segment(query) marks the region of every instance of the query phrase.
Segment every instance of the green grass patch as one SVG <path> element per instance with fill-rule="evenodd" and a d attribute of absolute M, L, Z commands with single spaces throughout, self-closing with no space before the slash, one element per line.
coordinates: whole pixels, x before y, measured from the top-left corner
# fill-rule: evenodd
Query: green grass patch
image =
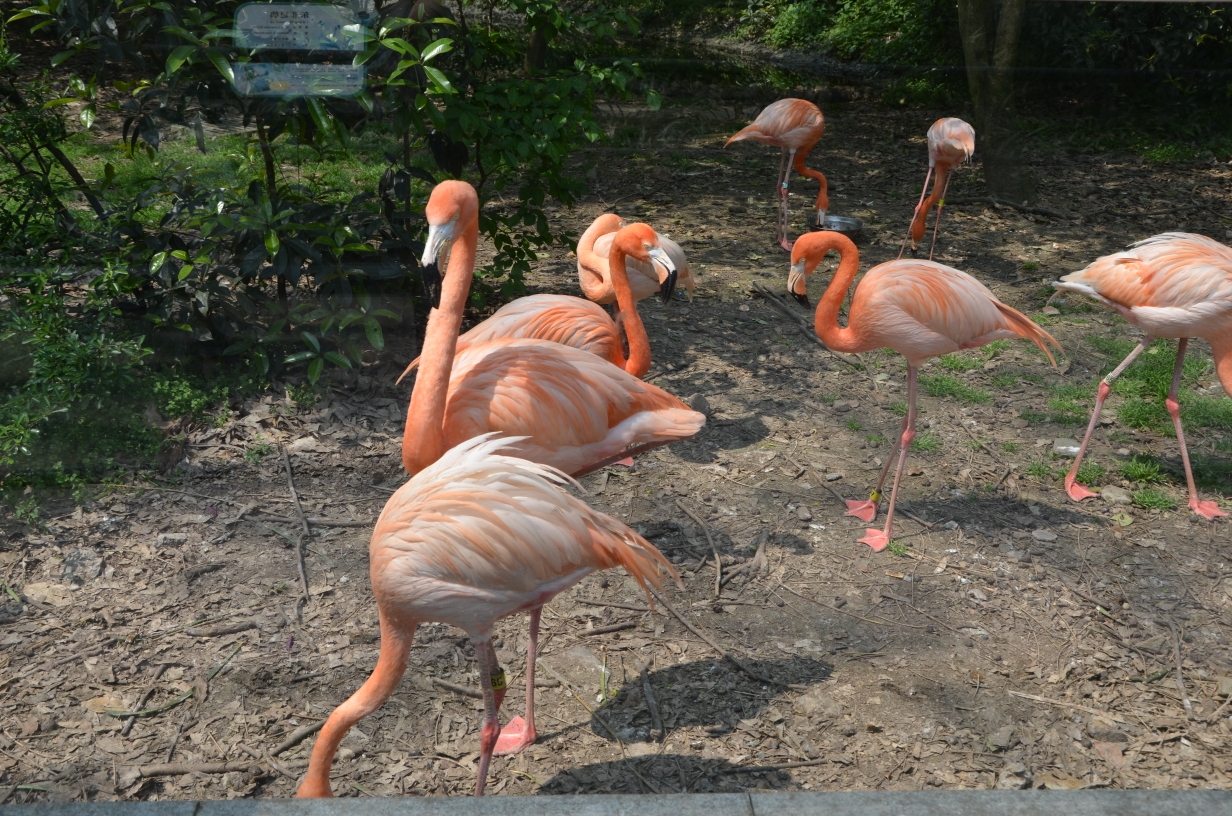
<path fill-rule="evenodd" d="M 968 386 L 954 376 L 946 374 L 934 375 L 923 375 L 919 377 L 920 384 L 926 393 L 935 397 L 948 397 L 971 403 L 982 404 L 991 401 L 991 396 L 988 392 Z"/>
<path fill-rule="evenodd" d="M 899 416 L 906 416 L 908 412 L 908 404 L 904 401 L 893 402 L 889 407 L 889 410 L 893 413 Z"/>
<path fill-rule="evenodd" d="M 1009 453 L 1014 453 L 1019 451 L 1021 447 L 1018 443 L 1010 442 L 1006 442 L 1001 445 L 1003 451 Z"/>
<path fill-rule="evenodd" d="M 1040 460 L 1029 465 L 1025 472 L 1025 474 L 1041 481 L 1051 480 L 1054 476 L 1053 471 L 1046 462 Z"/>
<path fill-rule="evenodd" d="M 1090 461 L 1086 461 L 1080 466 L 1076 477 L 1078 482 L 1088 485 L 1095 485 L 1102 484 L 1107 473 L 1106 468 L 1102 465 Z"/>
<path fill-rule="evenodd" d="M 1136 505 L 1145 509 L 1172 510 L 1177 507 L 1176 501 L 1163 491 L 1156 488 L 1144 488 L 1133 493 L 1133 500 Z"/>
<path fill-rule="evenodd" d="M 933 452 L 939 450 L 942 445 L 940 437 L 933 430 L 929 429 L 913 438 L 911 445 L 911 449 L 923 452 Z"/>
<path fill-rule="evenodd" d="M 1041 424 L 1048 420 L 1048 415 L 1031 409 L 1024 409 L 1019 412 L 1020 418 L 1024 419 L 1030 424 Z"/>
<path fill-rule="evenodd" d="M 975 370 L 981 368 L 982 364 L 981 360 L 967 353 L 960 352 L 945 355 L 935 359 L 937 364 L 942 367 L 954 372 L 966 372 Z"/>
<path fill-rule="evenodd" d="M 1011 341 L 1007 339 L 999 339 L 991 342 L 981 348 L 981 352 L 985 359 L 990 359 L 1000 352 L 1011 346 Z"/>
<path fill-rule="evenodd" d="M 1117 419 L 1126 426 L 1169 434 L 1174 432 L 1165 402 L 1171 383 L 1175 361 L 1176 341 L 1156 340 L 1112 385 L 1113 392 L 1124 399 L 1117 411 Z M 1195 393 L 1194 386 L 1212 368 L 1209 357 L 1192 353 L 1188 353 L 1182 367 L 1181 385 L 1178 392 L 1182 420 L 1186 427 L 1195 429 L 1208 428 L 1232 432 L 1232 400 Z M 1134 343 L 1125 339 L 1090 336 L 1085 340 L 1107 357 L 1104 374 L 1120 363 L 1134 347 Z"/>
<path fill-rule="evenodd" d="M 861 424 L 858 420 L 854 419 L 849 419 L 846 423 L 846 427 L 850 430 L 854 432 L 859 432 L 862 428 Z"/>
<path fill-rule="evenodd" d="M 1049 418 L 1053 423 L 1069 425 L 1083 425 L 1087 423 L 1092 406 L 1091 399 L 1094 386 L 1065 384 L 1049 389 L 1052 395 L 1048 402 Z"/>
<path fill-rule="evenodd" d="M 1130 481 L 1146 484 L 1160 483 L 1164 481 L 1160 468 L 1159 462 L 1153 457 L 1139 454 L 1132 457 L 1130 461 L 1123 464 L 1120 469 L 1121 476 Z"/>
<path fill-rule="evenodd" d="M 1006 389 L 1014 387 L 1018 384 L 1018 376 L 1013 373 L 1007 372 L 1002 372 L 991 375 L 990 381 L 993 386 L 999 389 Z"/>

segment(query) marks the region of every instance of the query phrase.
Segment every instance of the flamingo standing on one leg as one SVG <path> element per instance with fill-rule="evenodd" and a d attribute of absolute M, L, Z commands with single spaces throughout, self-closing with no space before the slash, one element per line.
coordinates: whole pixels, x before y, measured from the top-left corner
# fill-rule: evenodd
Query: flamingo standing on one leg
<path fill-rule="evenodd" d="M 474 346 L 495 340 L 520 338 L 546 340 L 589 352 L 640 378 L 649 371 L 651 360 L 649 339 L 639 315 L 626 266 L 628 259 L 648 256 L 666 274 L 660 290 L 665 300 L 670 297 L 676 281 L 676 267 L 668 252 L 660 246 L 660 238 L 650 226 L 638 223 L 623 227 L 608 243 L 610 277 L 618 305 L 617 319 L 613 320 L 599 305 L 577 297 L 565 295 L 534 295 L 514 300 L 458 338 L 455 353 L 460 355 Z M 399 378 L 398 383 L 420 364 L 419 357 L 411 362 Z M 629 345 L 629 356 L 625 357 L 622 340 L 622 332 Z"/>
<path fill-rule="evenodd" d="M 826 231 L 802 235 L 793 248 L 788 287 L 798 298 L 806 292 L 807 278 L 830 249 L 838 250 L 840 263 L 816 310 L 815 331 L 828 347 L 848 354 L 888 347 L 905 356 L 908 364 L 908 409 L 901 432 L 868 502 L 848 501 L 848 514 L 870 523 L 875 517 L 880 492 L 896 449 L 900 452 L 884 530 L 868 529 L 860 541 L 880 552 L 890 541 L 896 497 L 909 446 L 915 434 L 917 375 L 919 366 L 929 358 L 983 345 L 1000 338 L 1022 337 L 1031 340 L 1055 363 L 1045 343 L 1061 348 L 1054 339 L 1026 316 L 999 301 L 987 288 L 966 273 L 934 262 L 908 259 L 886 262 L 869 270 L 856 288 L 851 301 L 846 329 L 838 325 L 839 309 L 858 271 L 858 251 L 850 239 L 838 233 Z"/>
<path fill-rule="evenodd" d="M 577 263 L 580 286 L 587 298 L 596 303 L 609 304 L 618 300 L 609 269 L 611 245 L 615 234 L 627 224 L 617 214 L 605 213 L 596 218 L 579 239 L 577 249 Z M 649 265 L 632 258 L 626 258 L 628 277 L 634 300 L 640 301 L 656 293 L 661 293 L 669 274 L 666 266 L 656 261 Z M 685 291 L 687 298 L 691 303 L 696 283 L 692 275 L 685 252 L 677 243 L 663 236 L 658 236 L 658 244 L 671 260 L 675 268 L 675 285 Z"/>
<path fill-rule="evenodd" d="M 927 135 L 929 159 L 929 168 L 919 202 L 916 207 L 909 232 L 912 255 L 925 232 L 927 214 L 934 204 L 938 206 L 928 260 L 932 259 L 946 192 L 953 171 L 961 163 L 970 160 L 974 152 L 975 132 L 971 125 L 960 119 L 952 117 L 938 119 L 929 129 Z M 925 200 L 929 179 L 936 171 L 932 194 Z M 900 254 L 900 259 L 907 245 L 905 240 Z"/>
<path fill-rule="evenodd" d="M 475 794 L 483 795 L 489 763 L 501 737 L 498 711 L 504 696 L 504 674 L 497 664 L 491 640 L 495 621 L 529 608 L 535 618 L 543 604 L 593 571 L 622 565 L 644 588 L 648 582 L 661 589 L 660 568 L 679 580 L 674 570 L 655 548 L 621 522 L 592 509 L 561 488 L 572 480 L 557 470 L 495 452 L 512 441 L 486 436 L 464 441 L 401 487 L 389 500 L 377 522 L 370 544 L 370 576 L 379 611 L 381 638 L 378 662 L 370 678 L 329 716 L 314 745 L 307 771 L 297 793 L 298 798 L 331 797 L 330 769 L 336 749 L 349 728 L 381 706 L 395 691 L 406 668 L 415 629 L 420 622 L 436 621 L 466 630 L 475 647 L 485 708 Z M 533 723 L 533 677 L 535 638 L 532 631 L 527 678 L 528 719 Z M 533 726 L 521 733 L 521 741 L 534 740 Z"/>
<path fill-rule="evenodd" d="M 827 179 L 822 173 L 805 166 L 805 159 L 824 133 L 824 118 L 819 108 L 807 100 L 789 98 L 776 101 L 763 109 L 754 122 L 731 137 L 725 146 L 737 141 L 752 140 L 783 148 L 776 191 L 778 198 L 778 242 L 785 250 L 792 251 L 792 241 L 788 239 L 789 222 L 788 213 L 788 185 L 792 169 L 804 176 L 816 179 L 820 183 L 815 205 L 817 228 L 823 227 L 828 206 Z"/>
<path fill-rule="evenodd" d="M 1232 396 L 1232 249 L 1204 236 L 1184 233 L 1163 233 L 1134 244 L 1129 250 L 1099 258 L 1083 270 L 1069 274 L 1053 284 L 1058 289 L 1088 294 L 1110 308 L 1143 331 L 1144 338 L 1116 368 L 1101 380 L 1093 413 L 1074 464 L 1064 480 L 1069 497 L 1076 501 L 1096 495 L 1075 480 L 1111 384 L 1157 337 L 1179 339 L 1175 367 L 1166 406 L 1174 424 L 1188 488 L 1190 510 L 1207 519 L 1228 515 L 1212 501 L 1199 501 L 1183 433 L 1178 400 L 1179 385 L 1188 339 L 1196 336 L 1210 341 L 1217 373 L 1226 393 Z"/>

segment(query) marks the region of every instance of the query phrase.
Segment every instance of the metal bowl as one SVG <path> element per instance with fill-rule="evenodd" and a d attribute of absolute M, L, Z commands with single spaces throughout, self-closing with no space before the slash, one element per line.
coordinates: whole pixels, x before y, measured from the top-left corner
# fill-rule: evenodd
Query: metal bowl
<path fill-rule="evenodd" d="M 813 228 L 814 231 L 821 230 L 838 232 L 854 240 L 860 235 L 864 224 L 862 220 L 851 217 L 831 215 L 827 214 L 823 226 Z"/>

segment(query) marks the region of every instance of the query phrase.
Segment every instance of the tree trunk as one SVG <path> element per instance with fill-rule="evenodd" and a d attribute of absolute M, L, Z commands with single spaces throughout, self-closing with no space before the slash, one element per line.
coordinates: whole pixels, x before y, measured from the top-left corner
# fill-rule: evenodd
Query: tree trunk
<path fill-rule="evenodd" d="M 1014 94 L 1013 70 L 1026 0 L 957 0 L 958 13 L 969 87 L 975 110 L 975 124 L 988 195 L 1017 203 L 1035 203 L 1035 183 L 1023 165 L 1021 136 L 1018 130 Z"/>
<path fill-rule="evenodd" d="M 530 34 L 524 62 L 524 66 L 527 73 L 542 71 L 546 68 L 546 59 L 548 44 L 548 36 L 539 28 L 532 28 Z"/>

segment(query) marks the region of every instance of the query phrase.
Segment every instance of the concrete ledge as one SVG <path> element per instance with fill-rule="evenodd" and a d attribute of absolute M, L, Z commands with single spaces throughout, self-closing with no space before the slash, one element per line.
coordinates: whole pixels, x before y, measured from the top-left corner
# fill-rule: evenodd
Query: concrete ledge
<path fill-rule="evenodd" d="M 40 804 L 0 807 L 3 816 L 992 816 L 1229 816 L 1232 812 L 1232 791 L 1131 791 L 1091 790 L 1071 792 L 1029 791 L 971 791 L 739 794 L 503 797 L 471 798 L 462 797 L 354 798 L 327 800 L 254 800 Z"/>

